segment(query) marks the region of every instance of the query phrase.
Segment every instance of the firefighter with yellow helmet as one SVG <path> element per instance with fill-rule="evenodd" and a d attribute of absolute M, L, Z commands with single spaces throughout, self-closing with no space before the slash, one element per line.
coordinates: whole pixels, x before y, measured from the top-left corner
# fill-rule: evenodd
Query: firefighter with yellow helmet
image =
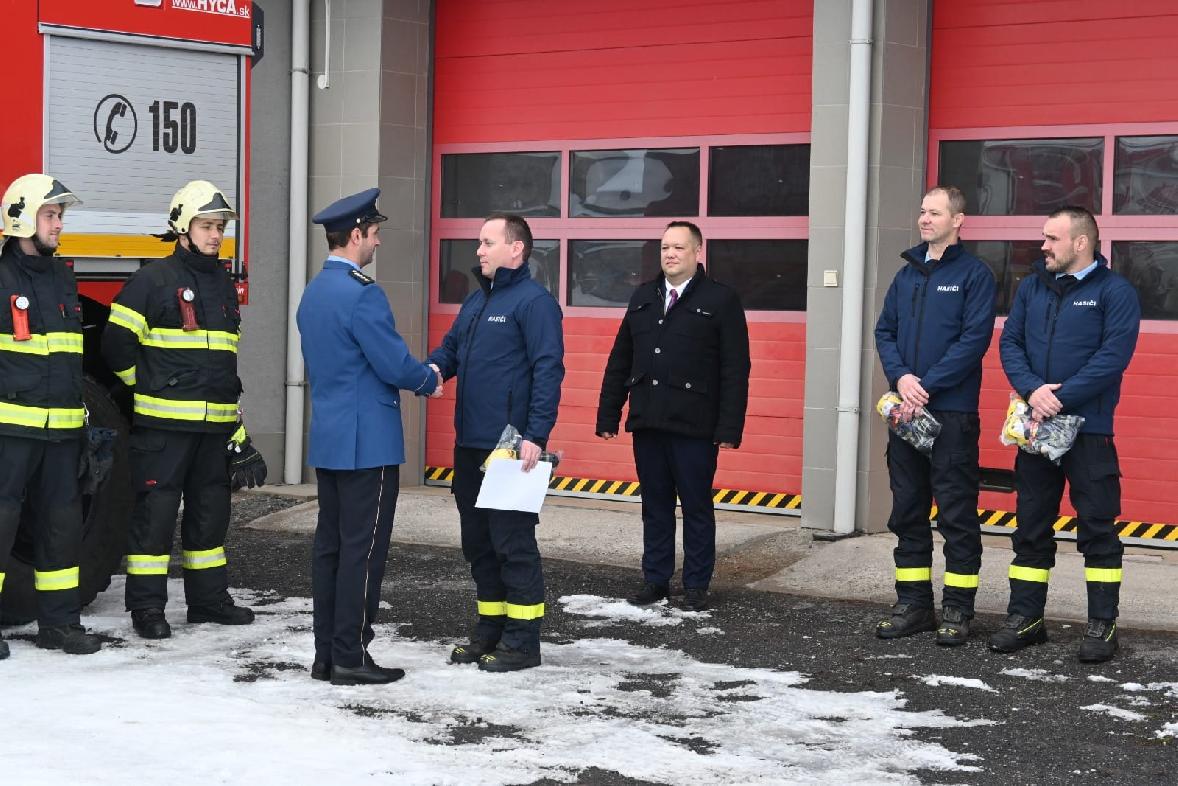
<path fill-rule="evenodd" d="M 12 182 L 0 201 L 4 238 L 0 259 L 0 593 L 25 504 L 31 508 L 38 625 L 37 646 L 79 655 L 97 652 L 102 644 L 80 624 L 79 564 L 82 545 L 83 517 L 77 472 L 85 427 L 85 411 L 82 398 L 83 352 L 81 309 L 72 268 L 55 256 L 66 208 L 81 200 L 48 174 L 28 174 Z M 8 644 L 0 639 L 0 660 L 9 656 Z"/>
<path fill-rule="evenodd" d="M 130 524 L 127 557 L 126 608 L 131 612 L 134 629 L 142 638 L 161 639 L 172 635 L 165 613 L 168 568 L 176 520 L 182 499 L 184 506 L 181 534 L 188 623 L 250 624 L 255 616 L 249 608 L 235 605 L 229 594 L 224 542 L 230 520 L 231 488 L 264 484 L 267 469 L 261 455 L 250 445 L 237 404 L 242 388 L 236 369 L 241 317 L 234 283 L 219 256 L 227 223 L 238 217 L 223 192 L 207 181 L 195 180 L 182 187 L 172 199 L 164 241 L 177 241 L 173 255 L 140 268 L 127 282 L 114 302 L 102 341 L 103 354 L 112 370 L 133 390 L 133 423 L 130 442 L 131 468 L 136 500 Z"/>

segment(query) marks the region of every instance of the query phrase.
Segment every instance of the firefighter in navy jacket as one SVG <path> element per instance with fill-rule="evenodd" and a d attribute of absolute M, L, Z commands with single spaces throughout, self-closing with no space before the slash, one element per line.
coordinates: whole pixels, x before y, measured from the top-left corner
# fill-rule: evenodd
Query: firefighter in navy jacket
<path fill-rule="evenodd" d="M 929 457 L 889 433 L 887 459 L 894 506 L 887 526 L 899 539 L 894 551 L 896 598 L 890 617 L 880 622 L 875 632 L 882 638 L 896 638 L 936 628 L 938 643 L 951 646 L 965 643 L 974 609 L 982 551 L 977 509 L 980 472 L 978 450 L 979 428 L 978 407 L 983 357 L 991 342 L 994 325 L 995 279 L 985 263 L 966 252 L 957 239 L 964 217 L 964 197 L 954 186 L 930 189 L 922 201 L 918 225 L 923 243 L 901 254 L 905 262 L 888 289 L 875 331 L 876 348 L 889 386 L 903 397 L 905 417 L 924 407 L 943 424 Z M 933 543 L 930 525 L 931 503 L 936 498 L 938 527 L 944 538 L 945 570 L 941 625 L 936 624 L 931 573 Z"/>
<path fill-rule="evenodd" d="M 740 446 L 746 414 L 751 363 L 746 317 L 737 291 L 708 277 L 701 264 L 702 232 L 691 222 L 677 221 L 669 223 L 660 242 L 662 276 L 639 286 L 631 297 L 603 373 L 595 433 L 606 440 L 617 436 L 623 403 L 630 402 L 625 429 L 632 433 L 636 471 L 642 488 L 643 550 L 643 582 L 629 602 L 645 606 L 668 597 L 675 564 L 676 500 L 682 507 L 684 552 L 682 576 L 685 609 L 700 611 L 708 607 L 708 590 L 715 566 L 715 521 L 712 491 L 719 448 L 735 449 Z"/>
<path fill-rule="evenodd" d="M 544 611 L 544 589 L 541 559 L 535 537 L 538 514 L 475 508 L 482 481 L 481 466 L 509 423 L 524 437 L 519 456 L 528 472 L 534 467 L 556 421 L 562 381 L 564 377 L 562 315 L 555 298 L 531 277 L 528 261 L 532 247 L 532 234 L 525 220 L 513 215 L 489 216 L 480 231 L 477 268 L 472 269 L 480 287 L 467 297 L 449 331 L 428 358 L 445 380 L 457 375 L 453 493 L 460 517 L 462 547 L 476 586 L 478 620 L 470 641 L 451 652 L 452 663 L 476 663 L 484 671 L 501 672 L 529 668 L 540 665 L 540 627 Z"/>
<path fill-rule="evenodd" d="M 315 468 L 319 495 L 319 513 L 313 548 L 312 571 L 315 657 L 310 676 L 340 685 L 385 684 L 403 677 L 403 669 L 378 667 L 366 651 L 373 638 L 399 488 L 399 465 L 405 462 L 399 389 L 429 396 L 440 383 L 435 371 L 414 358 L 398 332 L 385 292 L 360 269 L 371 262 L 380 243 L 380 224 L 387 219 L 375 208 L 379 190 L 375 188 L 337 200 L 311 219 L 324 226 L 330 253 L 323 268 L 306 287 L 296 316 L 311 389 L 312 411 L 308 464 Z"/>
<path fill-rule="evenodd" d="M 1054 528 L 1066 478 L 1078 517 L 1078 549 L 1084 554 L 1089 621 L 1078 652 L 1081 662 L 1102 662 L 1112 657 L 1119 645 L 1116 631 L 1123 548 L 1113 526 L 1120 509 L 1120 471 L 1113 439 L 1113 416 L 1120 396 L 1121 380 L 1136 347 L 1141 313 L 1137 292 L 1127 280 L 1111 270 L 1099 252 L 1098 228 L 1092 214 L 1083 208 L 1067 207 L 1053 213 L 1044 226 L 1043 257 L 1019 286 L 1000 340 L 1002 364 L 1012 388 L 1031 405 L 1034 418 L 1042 420 L 1062 413 L 1086 418 L 1076 441 L 1057 466 L 1046 458 L 1018 451 L 1015 464 L 1018 524 L 1013 541 L 1015 556 L 1009 569 L 1010 595 L 1006 625 L 991 637 L 990 647 L 1006 653 L 1046 640 L 1043 613 L 1056 550 Z"/>
<path fill-rule="evenodd" d="M 4 584 L 6 566 L 20 526 L 22 506 L 28 503 L 37 514 L 32 527 L 34 545 L 34 579 L 38 608 L 37 647 L 88 655 L 100 649 L 100 640 L 80 626 L 79 561 L 82 545 L 82 511 L 77 474 L 86 416 L 82 396 L 83 375 L 81 311 L 73 271 L 55 254 L 66 208 L 81 201 L 58 181 L 44 174 L 29 174 L 16 179 L 5 192 L 2 200 L 4 243 L 0 258 L 0 593 Z M 0 639 L 0 660 L 9 656 L 8 644 Z"/>
<path fill-rule="evenodd" d="M 134 390 L 130 458 L 136 501 L 129 528 L 126 599 L 135 631 L 143 638 L 162 639 L 172 635 L 165 614 L 168 568 L 177 514 L 183 497 L 184 512 L 181 530 L 187 621 L 239 625 L 253 622 L 252 610 L 234 605 L 228 591 L 227 561 L 224 544 L 230 518 L 231 471 L 237 484 L 261 485 L 266 474 L 264 461 L 249 442 L 237 407 L 242 385 L 236 371 L 241 318 L 234 283 L 218 256 L 228 221 L 238 218 L 225 196 L 213 183 L 197 180 L 184 185 L 173 197 L 164 239 L 178 241 L 172 255 L 142 267 L 128 280 L 114 301 L 102 343 L 104 358 L 121 380 Z"/>

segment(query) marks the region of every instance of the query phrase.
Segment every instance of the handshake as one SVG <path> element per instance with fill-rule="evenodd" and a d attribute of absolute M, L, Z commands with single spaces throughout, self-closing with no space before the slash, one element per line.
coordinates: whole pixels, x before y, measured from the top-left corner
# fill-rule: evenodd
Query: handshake
<path fill-rule="evenodd" d="M 431 363 L 427 365 L 434 371 L 437 376 L 437 382 L 435 390 L 429 397 L 432 398 L 438 398 L 442 397 L 444 392 L 443 390 L 444 380 L 439 368 L 436 364 Z"/>

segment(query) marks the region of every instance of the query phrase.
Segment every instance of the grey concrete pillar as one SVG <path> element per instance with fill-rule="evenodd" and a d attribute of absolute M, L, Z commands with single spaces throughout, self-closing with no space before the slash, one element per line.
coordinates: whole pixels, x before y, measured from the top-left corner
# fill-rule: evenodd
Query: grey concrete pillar
<path fill-rule="evenodd" d="M 326 62 L 324 3 L 312 4 L 311 53 L 312 82 L 309 180 L 309 196 L 312 212 L 345 195 L 378 185 L 382 190 L 379 207 L 390 220 L 381 226 L 382 246 L 367 273 L 376 279 L 389 298 L 400 334 L 419 358 L 425 355 L 424 299 L 428 296 L 425 275 L 429 265 L 425 244 L 428 201 L 429 153 L 426 129 L 430 45 L 430 4 L 425 0 L 338 0 L 332 4 L 330 63 Z M 422 483 L 422 401 L 406 393 L 402 411 L 407 461 L 401 472 L 402 486 Z M 311 224 L 308 240 L 309 276 L 320 270 L 327 251 L 322 228 Z M 322 91 L 315 86 L 317 75 L 327 72 L 331 87 Z"/>
<path fill-rule="evenodd" d="M 249 265 L 249 304 L 242 309 L 243 335 L 238 360 L 244 391 L 242 400 L 245 422 L 254 443 L 267 461 L 270 482 L 281 482 L 285 444 L 285 363 L 284 358 L 289 247 L 289 217 L 290 151 L 289 130 L 292 9 L 288 0 L 259 0 L 265 15 L 265 56 L 252 68 L 249 227 L 247 258 Z"/>
<path fill-rule="evenodd" d="M 867 244 L 863 325 L 862 379 L 856 530 L 875 531 L 885 528 L 891 501 L 884 456 L 886 432 L 874 410 L 874 403 L 887 387 L 875 356 L 872 329 L 890 281 L 899 266 L 898 253 L 918 242 L 915 221 L 925 180 L 930 0 L 876 0 L 873 33 L 873 67 Z M 804 427 L 803 446 L 803 526 L 819 529 L 832 529 L 834 503 L 835 433 L 842 288 L 823 286 L 824 271 L 835 270 L 842 281 L 851 0 L 814 3 L 813 101 Z"/>

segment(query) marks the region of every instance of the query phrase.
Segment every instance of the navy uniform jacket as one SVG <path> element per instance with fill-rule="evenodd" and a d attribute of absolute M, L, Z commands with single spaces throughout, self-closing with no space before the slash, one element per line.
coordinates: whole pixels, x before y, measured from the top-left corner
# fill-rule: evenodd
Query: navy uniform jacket
<path fill-rule="evenodd" d="M 428 360 L 438 366 L 445 379 L 458 375 L 455 415 L 456 446 L 489 450 L 495 447 L 505 425 L 513 425 L 525 439 L 545 447 L 557 417 L 562 381 L 564 376 L 562 315 L 559 305 L 549 292 L 531 278 L 529 265 L 525 262 L 519 269 L 497 268 L 492 282 L 474 268 L 473 272 L 480 285 L 463 303 L 453 325 Z"/>
<path fill-rule="evenodd" d="M 399 387 L 424 396 L 433 392 L 437 384 L 434 371 L 414 358 L 396 330 L 390 306 L 381 288 L 346 262 L 328 258 L 322 271 L 307 285 L 296 316 L 311 389 L 312 411 L 308 463 L 315 468 L 342 470 L 360 469 L 405 463 Z"/>
<path fill-rule="evenodd" d="M 949 245 L 939 261 L 923 262 L 929 245 L 924 242 L 900 255 L 908 263 L 898 271 L 888 290 L 875 330 L 876 348 L 889 385 L 894 391 L 900 377 L 910 373 L 920 378 L 920 383 L 930 397 L 929 408 L 935 410 L 977 413 L 982 375 L 982 361 L 993 337 L 996 285 L 994 276 L 985 263 L 966 252 L 960 243 Z"/>
<path fill-rule="evenodd" d="M 1125 278 L 1109 269 L 1103 257 L 1097 256 L 1098 267 L 1078 282 L 1062 285 L 1040 260 L 1033 267 L 1033 273 L 1021 281 L 1002 333 L 1000 347 L 1003 368 L 1013 388 L 1025 399 L 1044 383 L 1062 383 L 1054 393 L 1063 406 L 1060 414 L 1077 414 L 1085 418 L 1081 433 L 1113 435 L 1113 414 L 1119 399 L 1123 374 L 1132 357 L 1137 342 L 1141 312 L 1137 292 Z"/>

